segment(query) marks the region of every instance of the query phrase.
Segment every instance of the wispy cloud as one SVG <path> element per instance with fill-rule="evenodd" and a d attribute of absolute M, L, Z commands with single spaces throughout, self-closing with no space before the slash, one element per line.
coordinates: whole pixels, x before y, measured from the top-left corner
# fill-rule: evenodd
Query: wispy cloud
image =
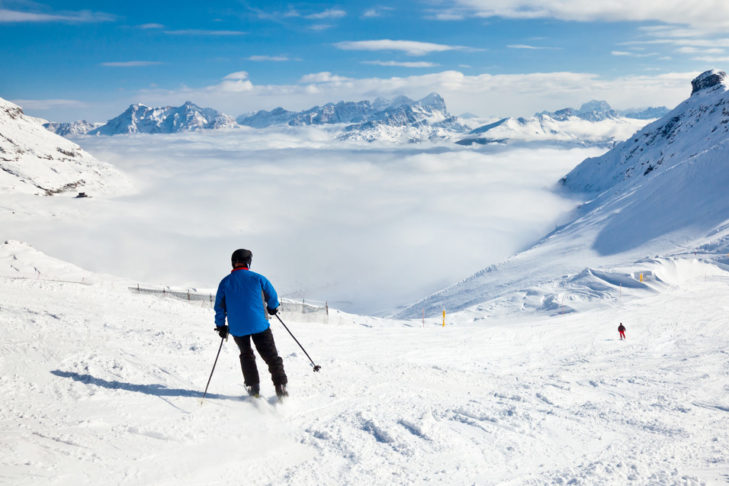
<path fill-rule="evenodd" d="M 415 41 L 381 39 L 383 40 L 355 41 L 349 41 L 334 43 L 335 47 L 344 50 L 379 51 L 387 50 L 394 51 L 400 51 L 412 56 L 421 56 L 435 52 L 439 52 L 468 49 L 465 47 Z"/>
<path fill-rule="evenodd" d="M 541 46 L 537 46 L 525 44 L 509 44 L 511 45 L 507 45 L 507 48 L 513 49 L 534 50 L 557 50 L 560 49 L 555 47 Z"/>
<path fill-rule="evenodd" d="M 313 24 L 308 27 L 309 30 L 320 32 L 321 31 L 327 30 L 335 26 L 331 24 Z"/>
<path fill-rule="evenodd" d="M 87 106 L 87 103 L 78 100 L 64 99 L 13 99 L 11 101 L 25 109 L 42 111 L 62 107 L 70 107 L 79 108 Z"/>
<path fill-rule="evenodd" d="M 363 18 L 375 18 L 384 16 L 387 13 L 395 9 L 391 7 L 374 7 L 376 8 L 371 8 L 363 12 L 361 16 Z"/>
<path fill-rule="evenodd" d="M 410 62 L 388 61 L 382 61 L 377 60 L 373 61 L 362 61 L 362 64 L 383 66 L 390 67 L 422 68 L 426 68 L 435 67 L 439 65 L 435 63 L 429 62 Z"/>
<path fill-rule="evenodd" d="M 631 57 L 640 58 L 655 57 L 660 54 L 652 52 L 650 53 L 645 53 L 629 51 L 625 51 L 613 50 L 610 55 L 621 57 Z"/>
<path fill-rule="evenodd" d="M 305 16 L 305 18 L 310 19 L 318 20 L 331 19 L 336 19 L 344 17 L 347 15 L 346 11 L 336 8 L 331 8 L 318 13 L 310 14 Z"/>
<path fill-rule="evenodd" d="M 592 0 L 572 0 L 568 2 L 561 0 L 455 0 L 455 6 L 451 5 L 441 11 L 447 16 L 467 12 L 469 17 L 475 16 L 487 18 L 492 17 L 499 17 L 523 19 L 550 18 L 569 21 L 606 21 L 610 22 L 623 21 L 654 21 L 682 25 L 689 25 L 704 31 L 719 31 L 729 27 L 729 2 L 718 0 L 687 1 L 683 0 L 664 0 L 660 2 L 637 2 L 633 0 L 613 0 L 609 2 L 596 2 Z"/>
<path fill-rule="evenodd" d="M 163 24 L 155 23 L 145 23 L 147 24 L 142 24 L 138 26 L 141 29 L 147 30 L 158 29 L 163 29 L 165 26 Z"/>
<path fill-rule="evenodd" d="M 164 33 L 170 35 L 179 35 L 202 36 L 239 36 L 244 35 L 247 33 L 242 31 L 228 30 L 216 30 L 194 29 L 183 29 L 181 30 L 165 30 Z"/>
<path fill-rule="evenodd" d="M 112 67 L 120 67 L 124 68 L 135 67 L 142 67 L 146 66 L 159 65 L 163 63 L 155 61 L 124 61 L 122 62 L 104 62 L 100 63 L 101 66 Z"/>
<path fill-rule="evenodd" d="M 339 84 L 343 82 L 351 81 L 353 79 L 336 75 L 329 72 L 322 72 L 316 73 L 308 74 L 302 77 L 299 82 L 303 84 L 314 83 L 314 84 L 323 83 L 328 83 Z"/>
<path fill-rule="evenodd" d="M 92 23 L 113 21 L 117 18 L 113 15 L 99 12 L 94 12 L 86 10 L 71 12 L 57 12 L 53 13 L 24 11 L 4 9 L 0 9 L 0 23 L 51 23 L 55 22 L 62 23 Z"/>
<path fill-rule="evenodd" d="M 295 60 L 299 59 L 293 59 L 286 56 L 279 56 L 257 55 L 252 55 L 244 59 L 255 62 L 285 62 Z"/>

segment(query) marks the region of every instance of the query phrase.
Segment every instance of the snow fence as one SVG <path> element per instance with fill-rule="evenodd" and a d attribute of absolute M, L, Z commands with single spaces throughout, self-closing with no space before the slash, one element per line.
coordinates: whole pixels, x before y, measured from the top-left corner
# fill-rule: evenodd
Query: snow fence
<path fill-rule="evenodd" d="M 280 298 L 281 307 L 280 308 L 282 315 L 287 316 L 296 321 L 328 323 L 329 317 L 329 310 L 327 302 L 287 299 L 289 298 Z M 191 303 L 196 303 L 205 307 L 213 308 L 215 301 L 215 292 L 206 291 L 200 291 L 196 289 L 176 289 L 169 287 L 137 286 L 129 287 L 129 290 L 136 293 L 155 295 L 164 298 L 173 298 L 187 301 Z"/>

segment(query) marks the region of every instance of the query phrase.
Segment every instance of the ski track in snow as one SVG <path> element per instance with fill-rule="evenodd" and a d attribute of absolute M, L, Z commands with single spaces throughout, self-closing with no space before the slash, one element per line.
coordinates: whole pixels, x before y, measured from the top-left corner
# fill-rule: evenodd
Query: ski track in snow
<path fill-rule="evenodd" d="M 729 362 L 725 279 L 706 279 L 704 274 L 658 294 L 612 306 L 598 305 L 578 313 L 549 317 L 536 314 L 475 322 L 464 314 L 451 315 L 444 329 L 435 320 L 399 322 L 351 315 L 334 324 L 303 323 L 282 316 L 323 370 L 313 374 L 305 356 L 277 323 L 271 324 L 290 379 L 291 398 L 278 404 L 260 358 L 263 397 L 257 400 L 245 397 L 234 342 L 225 343 L 204 404 L 200 399 L 220 341 L 212 331 L 212 309 L 180 301 L 130 293 L 122 282 L 90 275 L 91 285 L 1 277 L 0 323 L 5 333 L 0 349 L 0 448 L 0 484 L 425 484 L 719 484 L 729 479 Z M 619 320 L 627 324 L 628 341 L 619 342 L 616 329 Z"/>

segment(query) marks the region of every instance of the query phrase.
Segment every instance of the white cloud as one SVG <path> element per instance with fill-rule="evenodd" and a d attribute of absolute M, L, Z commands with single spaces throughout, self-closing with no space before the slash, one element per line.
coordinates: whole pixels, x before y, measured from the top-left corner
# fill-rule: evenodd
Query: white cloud
<path fill-rule="evenodd" d="M 90 137 L 80 142 L 93 153 L 100 153 L 121 169 L 145 183 L 138 194 L 80 213 L 57 215 L 47 221 L 19 222 L 15 229 L 19 237 L 74 251 L 82 266 L 107 265 L 104 271 L 148 281 L 215 288 L 232 249 L 244 245 L 254 250 L 254 269 L 264 269 L 282 295 L 296 293 L 301 297 L 348 303 L 348 310 L 380 311 L 414 300 L 505 258 L 553 228 L 559 215 L 573 208 L 579 201 L 564 199 L 550 190 L 552 185 L 583 158 L 601 153 L 595 149 L 513 149 L 488 152 L 456 149 L 444 154 L 429 153 L 427 147 L 342 146 L 321 129 L 307 128 L 293 132 L 287 129 L 218 131 L 132 137 Z M 107 250 L 114 258 L 98 254 Z"/>
<path fill-rule="evenodd" d="M 540 46 L 536 46 L 524 44 L 510 44 L 512 45 L 507 45 L 507 48 L 513 49 L 536 50 L 555 50 L 559 48 Z"/>
<path fill-rule="evenodd" d="M 84 11 L 52 13 L 32 12 L 4 9 L 0 9 L 0 23 L 50 23 L 54 22 L 67 23 L 91 23 L 112 21 L 115 20 L 115 16 L 109 14 L 98 12 Z"/>
<path fill-rule="evenodd" d="M 375 18 L 380 17 L 384 15 L 388 12 L 394 10 L 392 7 L 378 7 L 374 8 L 371 8 L 363 12 L 362 18 Z"/>
<path fill-rule="evenodd" d="M 615 56 L 630 57 L 643 58 L 650 57 L 654 57 L 660 55 L 657 53 L 645 53 L 626 51 L 619 51 L 615 50 L 611 51 L 611 55 Z"/>
<path fill-rule="evenodd" d="M 331 24 L 313 24 L 308 27 L 309 30 L 320 32 L 321 31 L 327 30 L 333 27 L 335 27 Z"/>
<path fill-rule="evenodd" d="M 247 33 L 242 31 L 226 30 L 216 30 L 194 29 L 183 29 L 181 30 L 165 30 L 164 33 L 170 35 L 180 35 L 203 36 L 237 36 L 244 35 Z"/>
<path fill-rule="evenodd" d="M 390 67 L 422 68 L 426 68 L 435 67 L 439 65 L 431 62 L 410 62 L 388 61 L 382 61 L 377 60 L 373 61 L 362 61 L 362 64 L 374 65 Z"/>
<path fill-rule="evenodd" d="M 336 19 L 344 17 L 347 15 L 346 11 L 336 8 L 331 8 L 315 14 L 306 15 L 305 18 L 310 19 L 322 20 L 323 19 Z"/>
<path fill-rule="evenodd" d="M 323 83 L 338 84 L 346 81 L 350 81 L 353 79 L 334 75 L 329 72 L 320 72 L 306 75 L 301 78 L 299 82 L 304 84 L 309 83 Z"/>
<path fill-rule="evenodd" d="M 467 49 L 462 46 L 455 46 L 425 42 L 400 40 L 381 39 L 383 40 L 351 41 L 339 42 L 333 45 L 340 49 L 347 50 L 378 51 L 387 50 L 401 51 L 412 56 L 420 56 L 436 52 Z"/>
<path fill-rule="evenodd" d="M 106 62 L 100 63 L 101 66 L 112 67 L 142 67 L 147 66 L 158 65 L 162 64 L 161 62 L 151 61 L 124 61 L 122 62 Z"/>
<path fill-rule="evenodd" d="M 718 31 L 729 27 L 729 3 L 724 0 L 698 0 L 694 1 L 680 0 L 647 1 L 621 0 L 612 0 L 608 2 L 599 2 L 589 0 L 456 0 L 457 8 L 468 11 L 472 15 L 483 17 L 500 17 L 524 19 L 543 18 L 552 18 L 571 21 L 653 21 L 686 25 L 705 31 Z M 446 11 L 453 11 L 450 6 Z"/>
<path fill-rule="evenodd" d="M 253 55 L 246 58 L 246 60 L 257 62 L 284 62 L 294 60 L 286 56 L 279 56 L 257 55 Z"/>
<path fill-rule="evenodd" d="M 13 99 L 12 102 L 20 106 L 24 109 L 31 110 L 37 110 L 42 111 L 62 107 L 71 107 L 80 108 L 88 106 L 87 103 L 79 100 L 59 99 Z"/>
<path fill-rule="evenodd" d="M 145 23 L 147 24 L 142 24 L 138 26 L 141 29 L 149 30 L 154 29 L 163 29 L 165 26 L 163 24 L 155 23 Z"/>

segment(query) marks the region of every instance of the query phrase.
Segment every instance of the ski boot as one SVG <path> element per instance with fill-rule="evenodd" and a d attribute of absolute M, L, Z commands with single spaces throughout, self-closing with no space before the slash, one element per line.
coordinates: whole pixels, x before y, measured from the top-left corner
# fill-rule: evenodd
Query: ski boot
<path fill-rule="evenodd" d="M 248 395 L 254 398 L 260 398 L 260 393 L 259 386 L 257 383 L 256 385 L 252 385 L 250 386 L 246 385 L 246 389 L 248 393 Z"/>
<path fill-rule="evenodd" d="M 275 386 L 275 391 L 279 401 L 283 401 L 284 397 L 288 397 L 288 393 L 285 384 L 278 384 L 276 385 Z"/>

